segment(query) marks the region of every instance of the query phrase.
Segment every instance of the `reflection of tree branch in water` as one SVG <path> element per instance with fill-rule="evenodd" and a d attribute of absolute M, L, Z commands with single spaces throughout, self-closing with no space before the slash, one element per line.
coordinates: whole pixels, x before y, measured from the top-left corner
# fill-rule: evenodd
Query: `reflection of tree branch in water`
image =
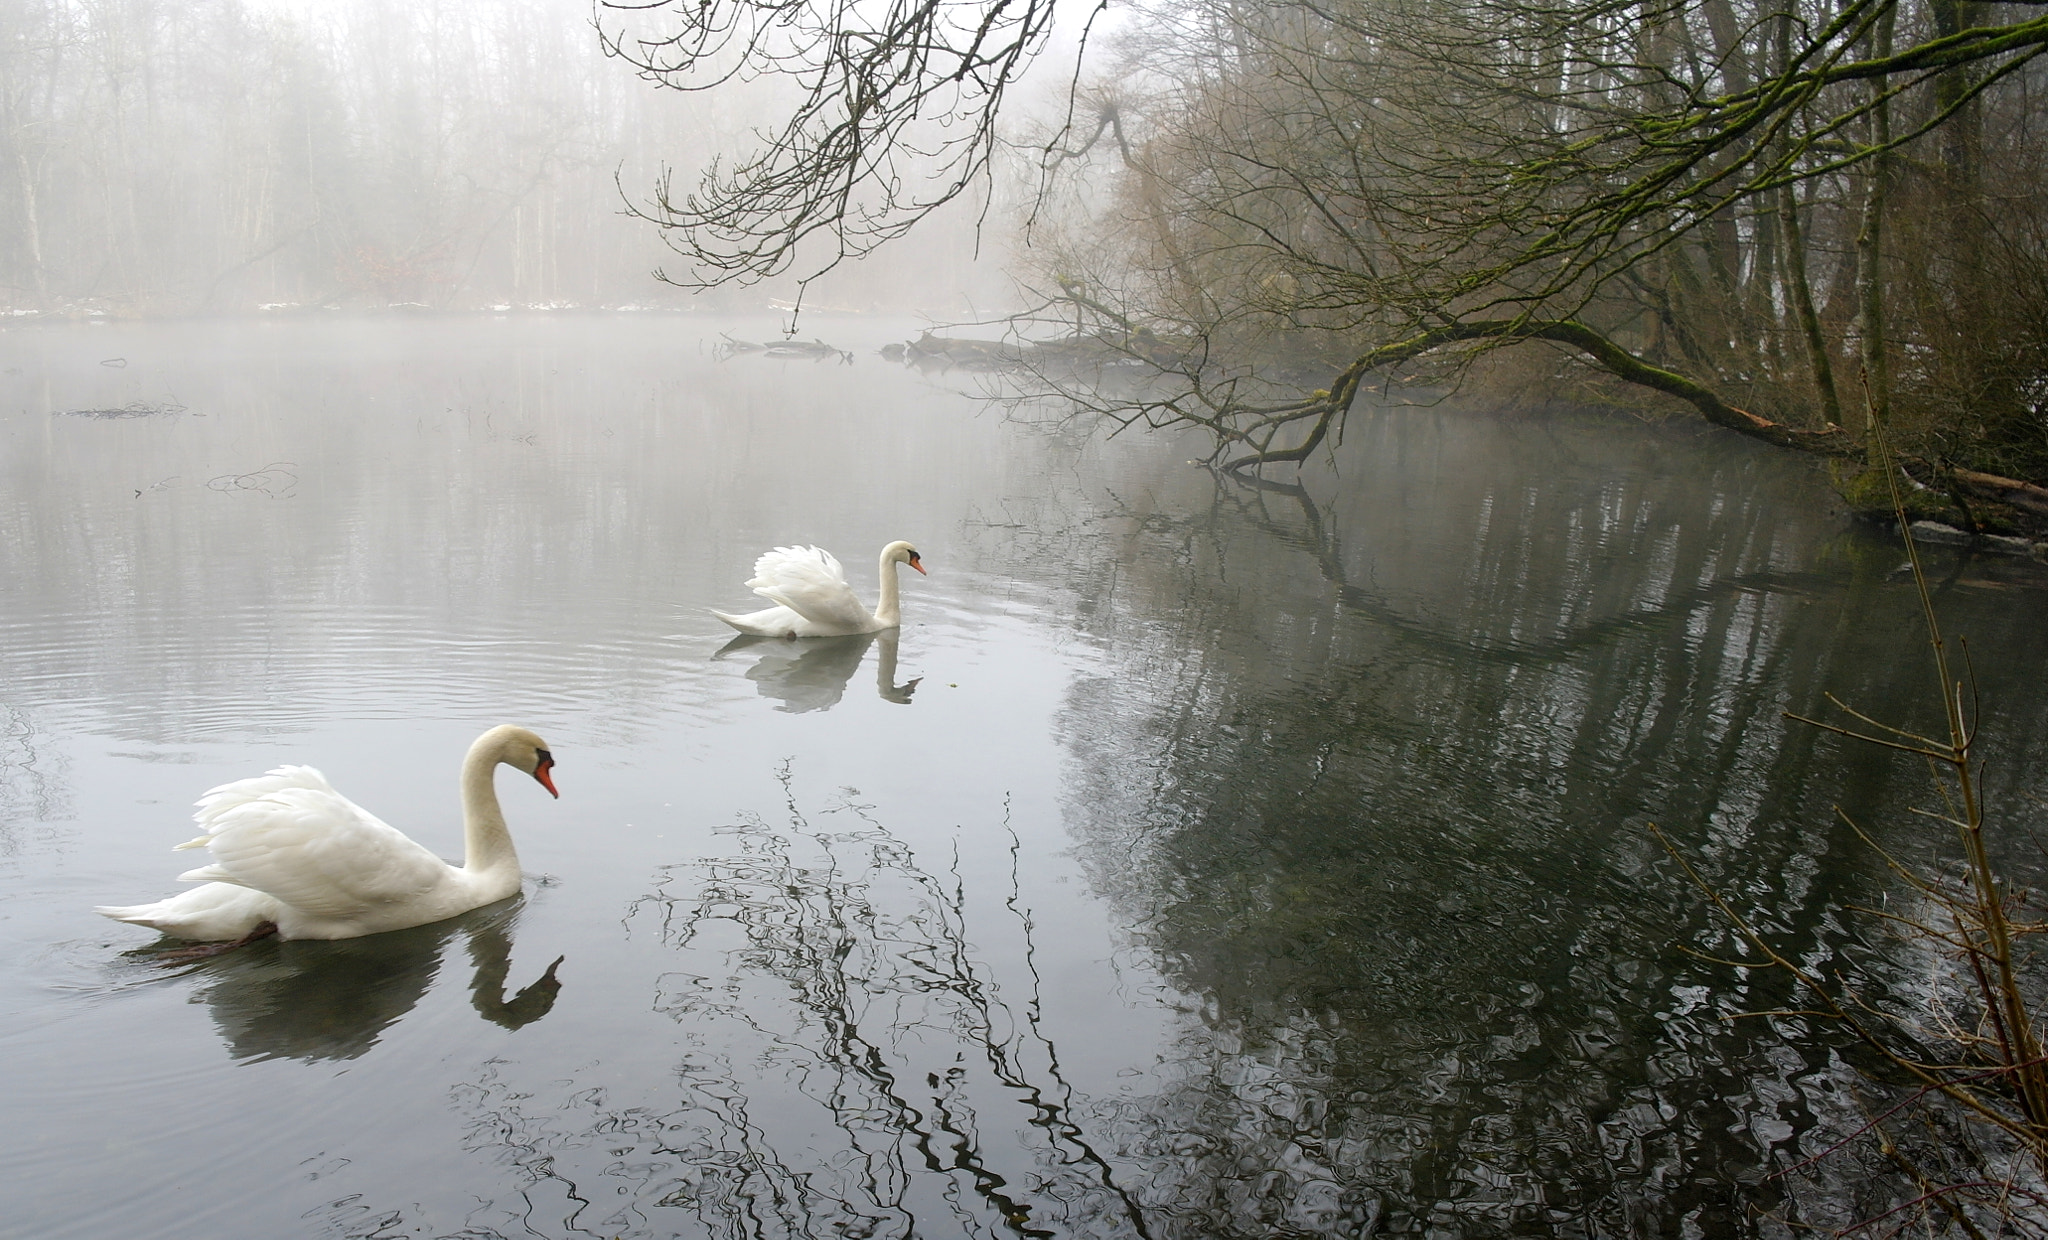
<path fill-rule="evenodd" d="M 1732 574 L 1666 593 L 1655 607 L 1642 605 L 1576 626 L 1557 638 L 1492 640 L 1465 633 L 1452 633 L 1406 616 L 1385 599 L 1349 581 L 1338 536 L 1328 528 L 1317 503 L 1304 486 L 1259 477 L 1213 471 L 1218 477 L 1218 498 L 1230 496 L 1231 488 L 1255 492 L 1249 504 L 1239 498 L 1234 505 L 1266 534 L 1309 555 L 1346 608 L 1371 617 L 1397 636 L 1455 659 L 1518 664 L 1562 663 L 1589 649 L 1598 649 L 1620 634 L 1683 624 L 1703 604 L 1719 598 L 1750 592 L 1782 594 L 1810 592 L 1835 579 L 1819 574 L 1767 570 Z M 1306 531 L 1293 528 L 1267 511 L 1262 492 L 1284 495 L 1294 500 L 1305 518 Z M 1156 523 L 1171 520 L 1153 513 L 1147 519 Z"/>
<path fill-rule="evenodd" d="M 577 1222 L 592 1203 L 576 1182 L 556 1168 L 556 1142 L 544 1131 L 546 1125 L 533 1122 L 520 1105 L 531 1095 L 511 1087 L 499 1072 L 509 1061 L 495 1057 L 484 1061 L 484 1076 L 473 1085 L 459 1086 L 455 1092 L 458 1101 L 476 1101 L 482 1108 L 465 1126 L 464 1148 L 502 1151 L 501 1157 L 517 1168 L 524 1178 L 512 1188 L 521 1204 L 519 1208 L 501 1207 L 510 1218 L 520 1223 L 527 1234 L 537 1236 L 551 1234 L 535 1227 L 544 1208 L 534 1190 L 547 1184 L 571 1207 L 559 1216 L 559 1234 L 575 1234 L 597 1238 L 611 1236 L 610 1231 L 591 1231 Z M 402 1222 L 402 1214 L 386 1222 L 379 1232 Z M 497 1235 L 496 1231 L 477 1232 L 466 1229 L 462 1235 Z"/>
<path fill-rule="evenodd" d="M 209 479 L 204 485 L 209 489 L 220 493 L 259 492 L 271 498 L 288 498 L 295 494 L 299 478 L 292 470 L 296 467 L 294 462 L 272 462 L 259 469 L 243 473 L 225 474 Z"/>
<path fill-rule="evenodd" d="M 1140 1237 L 1150 1237 L 1139 1203 L 1116 1181 L 1113 1167 L 1087 1143 L 1084 1132 L 1071 1118 L 1074 1091 L 1061 1070 L 1055 1045 L 1042 1029 L 1042 978 L 1037 967 L 1033 920 L 1028 908 L 1020 907 L 1019 839 L 1010 829 L 1010 889 L 1004 903 L 1018 922 L 1023 938 L 1022 960 L 1031 980 L 1025 1011 L 1033 1039 L 1045 1052 L 1049 1074 L 1059 1090 L 1059 1102 L 1046 1098 L 1039 1086 L 1011 1064 L 1006 1046 L 991 1038 L 985 1043 L 996 1076 L 1022 1095 L 1037 1113 L 1029 1122 L 1061 1136 L 1083 1154 L 1083 1161 L 1093 1170 L 1102 1186 L 1120 1197 L 1133 1228 Z M 1009 805 L 1006 795 L 1004 819 L 1008 831 Z"/>
<path fill-rule="evenodd" d="M 69 788 L 64 754 L 29 713 L 14 706 L 0 704 L 0 853 L 14 853 L 22 844 L 14 829 L 31 821 L 49 821 L 68 814 Z"/>
<path fill-rule="evenodd" d="M 813 826 L 795 800 L 786 766 L 787 829 L 752 821 L 726 830 L 742 840 L 741 855 L 670 868 L 634 911 L 660 909 L 663 939 L 682 951 L 711 950 L 736 930 L 745 943 L 725 950 L 733 978 L 720 985 L 696 974 L 672 974 L 658 1008 L 701 1031 L 726 1021 L 767 1041 L 756 1060 L 789 1071 L 800 1093 L 823 1106 L 852 1147 L 837 1158 L 806 1148 L 804 1162 L 840 1170 L 839 1189 L 825 1193 L 830 1175 L 791 1166 L 764 1124 L 747 1120 L 747 1097 L 757 1112 L 775 1100 L 725 1066 L 717 1081 L 707 1078 L 700 1058 L 683 1077 L 725 1123 L 694 1156 L 672 1141 L 668 1150 L 697 1163 L 712 1161 L 745 1183 L 720 1195 L 701 1173 L 662 1202 L 718 1214 L 747 1236 L 767 1235 L 758 1216 L 743 1218 L 732 1199 L 775 1200 L 777 1235 L 824 1235 L 836 1228 L 907 1235 L 934 1225 L 917 1217 L 915 1164 L 971 1190 L 995 1219 L 988 1220 L 945 1187 L 952 1224 L 974 1235 L 989 1224 L 1022 1238 L 1053 1236 L 1036 1217 L 1050 1207 L 1071 1209 L 1106 1189 L 1115 1199 L 1085 1204 L 1095 1216 L 1121 1216 L 1121 1228 L 1142 1238 L 1150 1235 L 1140 1208 L 1070 1116 L 1071 1088 L 1061 1075 L 1056 1050 L 1041 1029 L 1030 917 L 1020 905 L 1014 834 L 1006 932 L 1020 938 L 1032 991 L 1021 1021 L 968 939 L 968 897 L 957 854 L 943 874 L 922 869 L 912 851 L 850 800 L 824 811 L 853 814 L 862 826 L 836 833 Z M 980 1059 L 999 1094 L 1025 1103 L 1022 1127 L 1043 1136 L 1028 1188 L 994 1164 L 982 1129 L 1004 1112 L 977 1098 L 971 1060 Z M 956 1054 L 920 1070 L 915 1058 L 951 1041 Z M 669 895 L 671 883 L 695 880 L 693 893 Z M 778 1028 L 778 1007 L 796 1023 Z M 846 1173 L 858 1165 L 858 1192 Z"/>

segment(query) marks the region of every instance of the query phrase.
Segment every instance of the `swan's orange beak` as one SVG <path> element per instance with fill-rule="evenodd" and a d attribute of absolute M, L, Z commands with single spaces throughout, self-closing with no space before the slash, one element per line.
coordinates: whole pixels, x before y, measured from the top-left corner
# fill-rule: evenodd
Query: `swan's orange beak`
<path fill-rule="evenodd" d="M 913 554 L 907 561 L 908 565 L 917 571 L 922 575 L 929 575 L 921 564 L 919 558 Z"/>
<path fill-rule="evenodd" d="M 559 798 L 559 793 L 552 781 L 550 771 L 554 764 L 551 757 L 543 754 L 538 763 L 533 773 L 534 778 L 554 797 Z"/>

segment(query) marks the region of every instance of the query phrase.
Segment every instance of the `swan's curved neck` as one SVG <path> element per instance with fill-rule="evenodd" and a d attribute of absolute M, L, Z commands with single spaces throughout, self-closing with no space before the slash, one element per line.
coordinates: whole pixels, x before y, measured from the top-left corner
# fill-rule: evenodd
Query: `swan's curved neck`
<path fill-rule="evenodd" d="M 883 627 L 894 627 L 900 624 L 900 609 L 896 565 L 886 550 L 879 558 L 878 572 L 879 576 L 878 601 L 874 614 Z"/>
<path fill-rule="evenodd" d="M 508 870 L 517 874 L 519 863 L 495 790 L 494 773 L 501 757 L 493 736 L 487 735 L 471 747 L 462 766 L 461 782 L 465 832 L 464 870 L 472 874 L 494 873 Z"/>

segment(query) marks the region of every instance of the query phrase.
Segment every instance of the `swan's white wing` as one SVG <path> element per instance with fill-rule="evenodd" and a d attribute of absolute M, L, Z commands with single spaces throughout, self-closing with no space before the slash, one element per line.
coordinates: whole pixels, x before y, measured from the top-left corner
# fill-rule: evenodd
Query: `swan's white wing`
<path fill-rule="evenodd" d="M 446 881 L 451 868 L 433 854 L 336 792 L 316 769 L 287 765 L 262 776 L 216 787 L 201 798 L 195 818 L 204 834 L 180 848 L 206 846 L 215 863 L 180 875 L 181 880 L 226 882 L 265 892 L 286 904 L 316 916 L 347 917 L 391 902 L 412 899 Z"/>
<path fill-rule="evenodd" d="M 848 632 L 860 632 L 873 627 L 873 617 L 848 586 L 840 563 L 828 552 L 816 547 L 781 547 L 764 554 L 756 561 L 754 578 L 746 583 L 754 592 L 801 615 L 820 627 Z"/>

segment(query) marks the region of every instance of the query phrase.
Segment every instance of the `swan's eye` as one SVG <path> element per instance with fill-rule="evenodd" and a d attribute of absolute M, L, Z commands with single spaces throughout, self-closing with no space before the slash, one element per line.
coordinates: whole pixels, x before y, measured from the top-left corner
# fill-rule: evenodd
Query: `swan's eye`
<path fill-rule="evenodd" d="M 537 765 L 552 765 L 554 761 L 550 752 L 544 748 L 536 750 L 537 758 Z"/>

